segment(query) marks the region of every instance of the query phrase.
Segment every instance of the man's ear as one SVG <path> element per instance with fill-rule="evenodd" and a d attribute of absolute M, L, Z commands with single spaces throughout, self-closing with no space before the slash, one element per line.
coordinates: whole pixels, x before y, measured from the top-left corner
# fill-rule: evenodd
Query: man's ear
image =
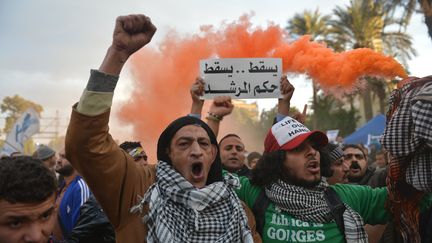
<path fill-rule="evenodd" d="M 166 149 L 165 147 L 165 153 L 171 160 L 170 155 L 170 150 L 168 146 Z"/>
<path fill-rule="evenodd" d="M 211 148 L 212 154 L 212 158 L 211 162 L 212 160 L 211 164 L 212 162 L 212 165 L 215 160 L 217 155 L 218 147 L 216 145 L 212 144 Z"/>

